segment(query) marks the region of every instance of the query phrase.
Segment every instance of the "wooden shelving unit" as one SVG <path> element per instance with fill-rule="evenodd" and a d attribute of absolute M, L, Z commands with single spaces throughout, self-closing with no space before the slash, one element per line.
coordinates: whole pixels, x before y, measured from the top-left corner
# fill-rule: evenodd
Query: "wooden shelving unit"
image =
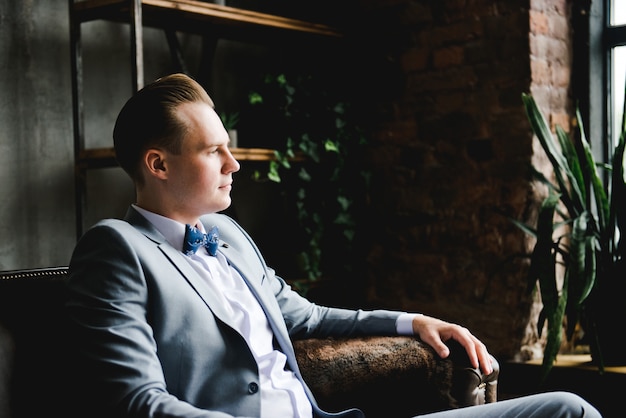
<path fill-rule="evenodd" d="M 83 23 L 96 20 L 104 20 L 129 24 L 131 56 L 130 71 L 134 91 L 144 86 L 143 27 L 161 28 L 166 32 L 171 48 L 176 48 L 175 32 L 198 34 L 214 40 L 225 39 L 264 44 L 275 42 L 320 42 L 337 40 L 343 36 L 341 31 L 327 25 L 253 11 L 218 5 L 196 0 L 69 0 L 72 77 L 74 152 L 76 172 L 76 223 L 78 236 L 82 235 L 86 186 L 86 174 L 88 170 L 117 166 L 113 148 L 85 149 L 83 95 L 83 77 L 81 39 L 81 27 Z M 274 150 L 254 148 L 235 148 L 231 150 L 238 160 L 269 161 L 274 158 Z M 172 56 L 176 56 L 178 51 L 172 51 Z"/>

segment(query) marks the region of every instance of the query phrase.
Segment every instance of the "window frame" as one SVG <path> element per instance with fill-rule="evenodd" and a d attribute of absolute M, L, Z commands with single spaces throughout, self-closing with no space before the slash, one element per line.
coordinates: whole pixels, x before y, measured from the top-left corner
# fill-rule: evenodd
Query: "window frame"
<path fill-rule="evenodd" d="M 588 42 L 587 46 L 588 54 L 587 79 L 586 94 L 579 94 L 587 100 L 581 107 L 581 111 L 586 130 L 587 137 L 591 144 L 593 154 L 596 161 L 608 162 L 610 157 L 610 148 L 611 128 L 609 120 L 611 96 L 610 91 L 611 86 L 609 82 L 610 52 L 605 41 L 609 20 L 607 11 L 611 0 L 595 1 L 591 0 L 588 12 Z M 582 45 L 575 44 L 575 48 L 582 50 Z"/>
<path fill-rule="evenodd" d="M 613 115 L 615 111 L 613 104 L 613 78 L 612 69 L 613 61 L 612 54 L 613 48 L 626 45 L 626 24 L 611 26 L 610 9 L 612 2 L 621 0 L 604 0 L 602 1 L 591 1 L 588 5 L 588 48 L 588 95 L 579 95 L 588 99 L 581 111 L 588 138 L 591 143 L 594 156 L 598 161 L 609 162 L 614 148 L 614 142 Z M 575 89 L 574 93 L 583 93 Z"/>

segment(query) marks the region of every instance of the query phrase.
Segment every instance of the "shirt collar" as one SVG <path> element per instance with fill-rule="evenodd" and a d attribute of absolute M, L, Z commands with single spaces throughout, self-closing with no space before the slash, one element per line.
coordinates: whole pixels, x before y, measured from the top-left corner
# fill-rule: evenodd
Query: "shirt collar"
<path fill-rule="evenodd" d="M 136 210 L 150 222 L 165 238 L 174 248 L 182 249 L 183 247 L 185 232 L 185 224 L 183 224 L 170 218 L 152 212 L 133 204 L 132 207 Z M 201 223 L 195 226 L 203 232 L 205 232 L 204 227 Z"/>

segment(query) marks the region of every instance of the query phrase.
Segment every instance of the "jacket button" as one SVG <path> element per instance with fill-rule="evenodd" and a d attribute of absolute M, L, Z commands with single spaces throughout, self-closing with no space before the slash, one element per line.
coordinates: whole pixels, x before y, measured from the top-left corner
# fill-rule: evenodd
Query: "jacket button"
<path fill-rule="evenodd" d="M 258 392 L 259 388 L 258 384 L 255 382 L 251 382 L 248 386 L 248 393 L 250 394 L 254 394 Z"/>

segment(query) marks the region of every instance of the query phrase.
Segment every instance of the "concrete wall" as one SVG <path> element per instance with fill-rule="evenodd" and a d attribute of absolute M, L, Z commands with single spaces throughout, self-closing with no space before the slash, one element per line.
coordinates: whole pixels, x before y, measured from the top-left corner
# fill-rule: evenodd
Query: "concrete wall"
<path fill-rule="evenodd" d="M 61 0 L 42 1 L 33 0 L 21 1 L 1 0 L 0 5 L 0 195 L 0 269 L 6 269 L 65 264 L 74 244 L 73 169 L 70 67 L 69 62 L 67 1 Z"/>

